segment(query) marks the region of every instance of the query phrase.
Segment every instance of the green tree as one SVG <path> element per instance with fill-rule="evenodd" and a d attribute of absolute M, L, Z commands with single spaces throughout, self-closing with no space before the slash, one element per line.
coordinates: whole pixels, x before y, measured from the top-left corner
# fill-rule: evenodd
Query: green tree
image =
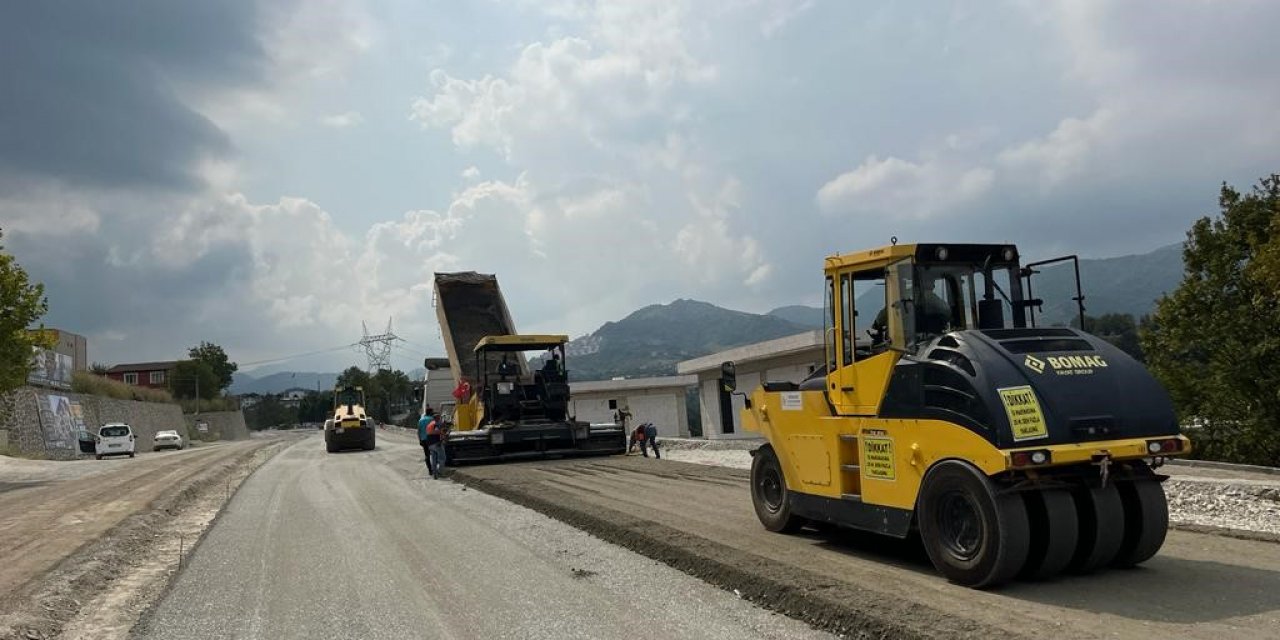
<path fill-rule="evenodd" d="M 356 366 L 352 366 L 345 370 L 337 377 L 336 386 L 341 387 L 349 386 L 364 387 L 367 392 L 370 381 L 370 376 L 363 370 Z"/>
<path fill-rule="evenodd" d="M 1084 330 L 1109 342 L 1129 355 L 1140 361 L 1145 361 L 1145 356 L 1140 342 L 1139 325 L 1131 314 L 1109 313 L 1096 317 L 1086 315 Z M 1079 319 L 1075 318 L 1071 322 L 1072 327 L 1079 328 Z M 1142 321 L 1148 321 L 1145 315 Z"/>
<path fill-rule="evenodd" d="M 233 375 L 238 369 L 238 365 L 230 361 L 224 350 L 218 345 L 202 341 L 199 346 L 189 349 L 189 357 L 193 360 L 205 363 L 216 376 L 218 392 L 227 388 L 233 383 Z"/>
<path fill-rule="evenodd" d="M 42 284 L 30 282 L 27 274 L 16 261 L 15 257 L 5 252 L 0 244 L 0 392 L 8 391 L 25 383 L 30 372 L 34 348 L 52 346 L 48 336 L 42 332 L 31 332 L 26 330 L 46 313 L 48 308 Z M 4 233 L 0 231 L 0 241 Z"/>
<path fill-rule="evenodd" d="M 324 391 L 322 392 L 309 392 L 300 400 L 298 410 L 298 422 L 324 422 L 330 415 L 333 409 L 333 391 Z"/>
<path fill-rule="evenodd" d="M 170 377 L 169 384 L 170 390 L 173 396 L 180 399 L 186 399 L 195 398 L 198 386 L 200 399 L 209 400 L 218 397 L 220 390 L 218 376 L 208 363 L 200 360 L 185 360 L 177 363 Z"/>
<path fill-rule="evenodd" d="M 259 402 L 244 410 L 246 425 L 252 430 L 261 430 L 273 427 L 286 427 L 291 428 L 298 423 L 298 413 L 296 408 L 285 405 L 281 400 L 279 395 L 270 394 L 264 396 Z"/>
<path fill-rule="evenodd" d="M 373 378 L 377 396 L 373 396 L 371 413 L 381 422 L 391 423 L 393 417 L 410 409 L 413 402 L 413 382 L 405 373 L 399 370 L 384 370 L 377 371 Z"/>
<path fill-rule="evenodd" d="M 1200 457 L 1268 465 L 1280 464 L 1280 334 L 1280 174 L 1272 174 L 1246 195 L 1223 183 L 1219 200 L 1221 214 L 1214 218 L 1204 217 L 1192 224 L 1184 251 L 1185 273 L 1180 288 L 1159 301 L 1152 322 L 1142 332 L 1142 344 L 1152 370 L 1170 391 L 1184 422 L 1197 418 L 1202 426 L 1190 431 Z"/>

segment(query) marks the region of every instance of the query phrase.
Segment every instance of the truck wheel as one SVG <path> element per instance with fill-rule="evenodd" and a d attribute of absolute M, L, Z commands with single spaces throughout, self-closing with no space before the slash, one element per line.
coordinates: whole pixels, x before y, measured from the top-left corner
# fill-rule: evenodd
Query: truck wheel
<path fill-rule="evenodd" d="M 967 463 L 951 460 L 937 464 L 927 475 L 918 499 L 918 521 L 921 537 L 930 559 L 939 572 L 955 583 L 976 588 L 996 586 L 1014 577 L 1025 564 L 1030 544 L 1030 528 L 1026 507 L 1021 495 L 1010 493 L 1001 494 L 987 477 Z"/>
<path fill-rule="evenodd" d="M 135 457 L 135 453 L 133 452 L 129 452 L 128 454 L 129 458 L 133 458 Z"/>
<path fill-rule="evenodd" d="M 1103 488 L 1082 487 L 1072 492 L 1079 518 L 1079 538 L 1076 551 L 1067 570 L 1078 573 L 1089 573 L 1111 562 L 1117 555 L 1125 536 L 1125 514 L 1119 491 L 1113 483 Z"/>
<path fill-rule="evenodd" d="M 96 460 L 101 460 L 105 457 L 103 456 L 104 455 L 98 454 L 94 457 L 96 457 Z"/>
<path fill-rule="evenodd" d="M 1064 490 L 1026 491 L 1024 497 L 1031 527 L 1030 547 L 1026 563 L 1019 575 L 1024 578 L 1035 580 L 1047 579 L 1061 572 L 1070 563 L 1076 550 L 1079 534 L 1078 518 L 1074 501 L 1070 493 Z"/>
<path fill-rule="evenodd" d="M 751 485 L 753 506 L 759 519 L 767 530 L 782 533 L 792 533 L 802 529 L 806 520 L 791 513 L 788 492 L 784 476 L 775 453 L 770 447 L 761 447 L 753 458 L 751 470 Z"/>
<path fill-rule="evenodd" d="M 1166 496 L 1161 485 L 1153 480 L 1138 480 L 1133 482 L 1123 483 L 1117 486 L 1123 507 L 1125 526 L 1123 542 L 1111 564 L 1116 567 L 1129 568 L 1148 560 L 1161 548 L 1166 536 L 1168 525 L 1168 509 Z"/>

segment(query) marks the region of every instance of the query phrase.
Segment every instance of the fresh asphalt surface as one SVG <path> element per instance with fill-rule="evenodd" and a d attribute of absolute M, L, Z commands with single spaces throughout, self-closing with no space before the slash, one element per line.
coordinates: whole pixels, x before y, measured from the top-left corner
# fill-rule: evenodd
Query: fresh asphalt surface
<path fill-rule="evenodd" d="M 306 438 L 260 468 L 241 488 L 165 596 L 133 631 L 137 638 L 649 638 L 829 638 L 796 621 L 766 611 L 657 562 L 606 543 L 544 516 L 448 481 L 427 480 L 419 446 L 404 436 L 381 436 L 376 451 L 326 454 L 319 436 Z"/>

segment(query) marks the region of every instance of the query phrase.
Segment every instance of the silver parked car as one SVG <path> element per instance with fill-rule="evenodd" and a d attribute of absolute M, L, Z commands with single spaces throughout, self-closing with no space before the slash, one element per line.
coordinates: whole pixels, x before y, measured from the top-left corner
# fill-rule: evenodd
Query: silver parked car
<path fill-rule="evenodd" d="M 184 449 L 185 445 L 182 436 L 175 430 L 165 430 L 156 432 L 154 439 L 153 449 L 157 451 L 168 448 L 180 450 Z"/>

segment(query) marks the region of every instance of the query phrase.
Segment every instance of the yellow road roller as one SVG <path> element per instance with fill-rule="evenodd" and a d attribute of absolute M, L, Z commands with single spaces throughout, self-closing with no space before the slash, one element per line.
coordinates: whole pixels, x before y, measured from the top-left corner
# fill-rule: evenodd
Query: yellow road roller
<path fill-rule="evenodd" d="M 1016 578 L 1044 579 L 1062 572 L 1085 573 L 1104 567 L 1131 567 L 1152 557 L 1164 543 L 1168 522 L 1167 502 L 1156 470 L 1167 458 L 1189 454 L 1190 442 L 1181 434 L 1169 395 L 1141 364 L 1103 339 L 1063 326 L 1035 326 L 1043 302 L 1032 296 L 1033 277 L 1050 262 L 1075 261 L 1075 301 L 1084 320 L 1078 261 L 1074 256 L 1020 266 L 1017 247 L 1004 244 L 896 244 L 825 259 L 825 365 L 801 382 L 766 382 L 744 399 L 743 428 L 762 434 L 767 442 L 753 452 L 751 495 L 758 518 L 772 532 L 794 532 L 807 525 L 836 525 L 904 538 L 917 531 L 934 566 L 950 581 L 975 588 L 992 587 Z M 726 361 L 721 374 L 722 394 L 736 391 L 736 366 Z"/>

